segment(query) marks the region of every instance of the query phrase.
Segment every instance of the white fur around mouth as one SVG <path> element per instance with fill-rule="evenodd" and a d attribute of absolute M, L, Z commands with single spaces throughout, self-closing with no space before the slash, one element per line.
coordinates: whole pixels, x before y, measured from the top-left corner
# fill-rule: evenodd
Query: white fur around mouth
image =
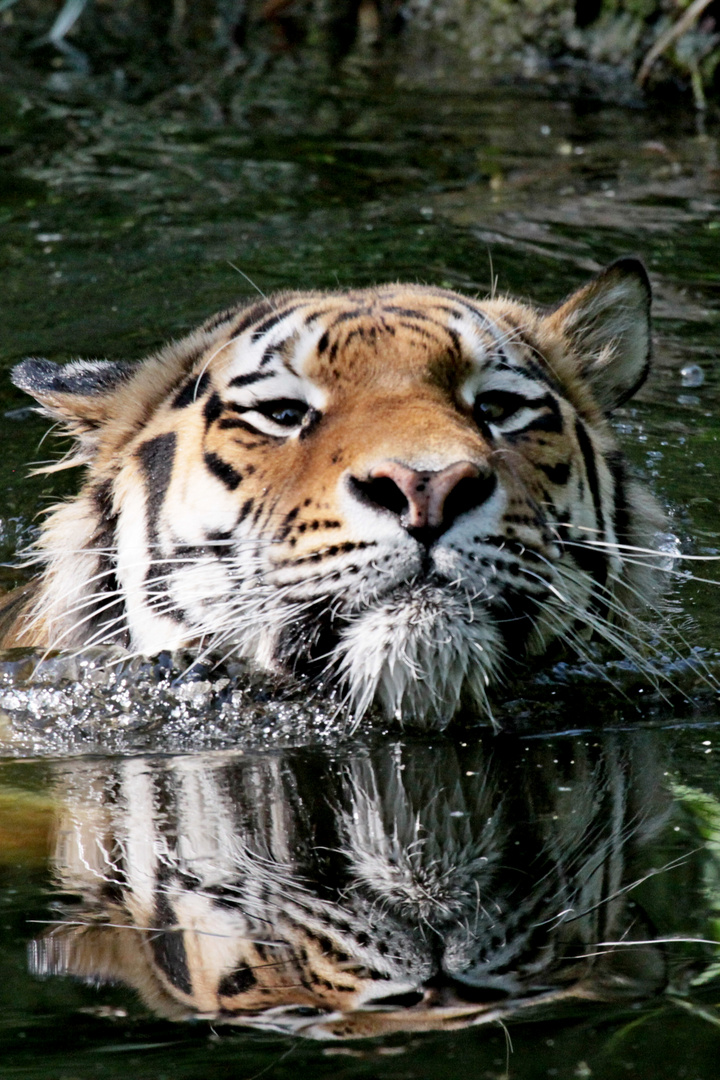
<path fill-rule="evenodd" d="M 500 634 L 482 608 L 465 596 L 432 584 L 399 589 L 391 596 L 359 615 L 343 633 L 337 649 L 337 667 L 348 686 L 348 694 L 357 716 L 361 716 L 374 701 L 398 720 L 411 720 L 415 726 L 443 728 L 465 700 L 488 716 L 487 685 L 499 666 L 502 650 Z"/>

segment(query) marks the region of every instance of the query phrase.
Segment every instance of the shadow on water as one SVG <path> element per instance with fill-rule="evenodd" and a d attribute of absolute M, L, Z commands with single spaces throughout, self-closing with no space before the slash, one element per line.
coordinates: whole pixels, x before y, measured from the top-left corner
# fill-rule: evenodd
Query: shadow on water
<path fill-rule="evenodd" d="M 110 667 L 63 658 L 3 658 L 0 687 L 5 760 L 0 766 L 0 1054 L 7 1077 L 223 1076 L 394 1077 L 659 1077 L 713 1080 L 717 1073 L 720 778 L 716 761 L 717 703 L 696 671 L 716 664 L 720 625 L 711 561 L 672 570 L 668 601 L 688 664 L 672 670 L 680 695 L 654 695 L 616 660 L 613 687 L 589 671 L 560 665 L 505 701 L 520 734 L 500 736 L 469 726 L 426 741 L 369 729 L 338 739 L 325 711 L 293 691 L 238 672 L 178 682 L 169 662 Z M 686 551 L 713 559 L 720 551 L 715 481 L 720 463 L 720 383 L 717 372 L 720 163 L 717 132 L 697 130 L 693 117 L 537 98 L 518 91 L 374 94 L 328 92 L 305 129 L 278 109 L 263 127 L 188 123 L 170 111 L 140 113 L 118 105 L 2 100 L 2 131 L 10 166 L 0 177 L 3 369 L 25 355 L 139 357 L 247 292 L 246 274 L 261 289 L 346 286 L 402 278 L 484 293 L 494 286 L 550 303 L 601 265 L 628 251 L 642 255 L 651 270 L 656 297 L 656 372 L 638 400 L 618 411 L 618 433 L 635 466 L 671 505 L 670 527 Z M 34 534 L 36 509 L 72 489 L 73 477 L 25 479 L 25 463 L 57 451 L 7 382 L 2 388 L 0 552 L 4 561 Z M 4 568 L 3 586 L 22 579 L 21 570 Z"/>

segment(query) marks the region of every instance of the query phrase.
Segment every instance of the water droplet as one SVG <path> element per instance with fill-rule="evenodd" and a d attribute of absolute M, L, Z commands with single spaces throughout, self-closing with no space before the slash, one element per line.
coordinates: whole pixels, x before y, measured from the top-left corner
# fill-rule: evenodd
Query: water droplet
<path fill-rule="evenodd" d="M 705 375 L 703 370 L 698 364 L 687 364 L 680 370 L 681 383 L 683 387 L 696 388 L 702 386 L 705 380 Z"/>

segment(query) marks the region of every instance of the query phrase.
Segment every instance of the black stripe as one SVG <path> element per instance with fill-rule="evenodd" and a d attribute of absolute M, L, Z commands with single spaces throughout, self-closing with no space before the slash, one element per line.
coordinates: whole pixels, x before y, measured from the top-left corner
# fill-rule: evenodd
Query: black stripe
<path fill-rule="evenodd" d="M 126 604 L 118 595 L 119 585 L 116 575 L 116 558 L 115 553 L 117 516 L 113 509 L 113 494 L 112 481 L 106 480 L 89 491 L 98 517 L 98 525 L 93 535 L 88 550 L 97 551 L 97 579 L 94 585 L 96 596 L 96 608 L 87 624 L 86 633 L 98 643 L 107 644 L 111 641 L 116 641 L 124 645 L 129 645 L 129 635 L 123 619 Z M 107 594 L 118 596 L 116 601 L 108 608 Z M 107 626 L 107 636 L 100 638 L 99 633 L 103 626 Z"/>
<path fill-rule="evenodd" d="M 280 443 L 285 441 L 286 436 L 271 435 L 262 431 L 243 420 L 236 418 L 224 418 L 218 422 L 218 429 L 223 430 L 239 429 L 255 436 L 259 441 L 252 444 L 252 447 L 274 442 Z M 241 445 L 249 446 L 249 444 L 244 444 L 239 440 L 235 440 Z"/>
<path fill-rule="evenodd" d="M 605 519 L 595 458 L 595 451 L 584 424 L 580 419 L 576 417 L 575 428 L 576 435 L 584 461 L 586 474 L 592 497 L 599 533 L 599 539 L 605 540 Z"/>
<path fill-rule="evenodd" d="M 382 309 L 409 318 L 416 318 L 422 322 L 436 328 L 450 338 L 455 353 L 461 355 L 461 339 L 459 333 L 454 329 L 431 315 L 399 307 L 386 306 Z M 402 327 L 431 340 L 441 346 L 442 342 L 425 327 L 412 323 L 404 322 L 401 318 L 400 323 Z"/>
<path fill-rule="evenodd" d="M 224 323 L 229 322 L 237 313 L 237 307 L 233 308 L 225 309 L 210 317 L 203 323 L 200 329 L 206 333 L 215 330 Z"/>
<path fill-rule="evenodd" d="M 511 372 L 517 377 L 523 378 L 531 382 L 539 382 L 546 386 L 558 396 L 567 401 L 567 395 L 558 381 L 536 360 L 524 356 L 522 360 L 523 366 L 522 368 L 509 360 L 504 352 L 502 352 L 502 359 L 496 360 L 493 365 L 496 370 Z"/>
<path fill-rule="evenodd" d="M 575 423 L 575 432 L 584 461 L 586 475 L 592 498 L 597 524 L 597 540 L 603 542 L 606 537 L 605 515 L 603 508 L 600 487 L 595 458 L 595 452 L 584 424 L 578 416 Z M 601 586 L 605 584 L 608 570 L 607 557 L 602 548 L 593 546 L 593 550 L 599 557 L 592 572 L 595 579 Z"/>
<path fill-rule="evenodd" d="M 173 620 L 176 624 L 187 625 L 188 617 L 175 603 L 170 592 L 168 576 L 177 567 L 173 560 L 169 568 L 169 560 L 162 558 L 155 558 L 150 564 L 144 578 L 145 592 L 145 598 L 150 608 L 161 608 L 163 617 Z M 168 602 L 172 601 L 172 607 Z"/>
<path fill-rule="evenodd" d="M 524 355 L 522 361 L 529 377 L 544 384 L 560 397 L 568 398 L 562 386 L 545 364 L 544 357 L 542 362 L 534 357 Z M 509 345 L 519 344 L 542 357 L 540 351 L 523 326 L 512 316 L 504 314 L 499 317 L 499 322 L 509 325 L 515 334 L 504 343 Z M 506 359 L 498 365 L 501 369 L 511 371 L 518 375 L 525 375 L 524 371 Z M 502 329 L 501 325 L 496 325 L 496 329 Z M 503 358 L 507 355 L 503 352 Z"/>
<path fill-rule="evenodd" d="M 504 438 L 510 442 L 531 431 L 560 434 L 563 432 L 564 426 L 561 410 L 554 396 L 549 393 L 540 398 L 534 399 L 526 399 L 525 406 L 532 410 L 543 410 L 540 415 L 532 419 L 523 427 L 502 433 Z"/>
<path fill-rule="evenodd" d="M 145 578 L 145 596 L 150 607 L 162 605 L 164 615 L 181 624 L 185 619 L 179 609 L 168 607 L 168 571 L 165 559 L 159 553 L 158 519 L 172 476 L 176 451 L 177 437 L 173 431 L 156 437 L 141 445 L 136 453 L 144 471 L 147 491 L 146 510 L 150 562 Z"/>
<path fill-rule="evenodd" d="M 440 303 L 431 297 L 431 306 L 434 311 L 440 311 L 458 318 L 462 317 L 463 311 L 449 304 Z M 477 315 L 480 314 L 483 319 L 487 320 L 487 316 L 474 307 L 470 303 L 457 296 L 458 306 L 466 309 Z"/>
<path fill-rule="evenodd" d="M 271 371 L 257 371 L 237 376 L 231 379 L 228 385 L 232 387 L 238 387 L 247 386 L 259 381 L 265 380 L 274 376 L 275 372 Z"/>
<path fill-rule="evenodd" d="M 197 544 L 176 544 L 173 548 L 173 563 L 176 569 L 180 566 L 182 568 L 195 562 L 204 556 L 210 556 L 215 554 L 208 546 Z"/>
<path fill-rule="evenodd" d="M 148 936 L 155 961 L 173 986 L 188 995 L 192 993 L 192 984 L 184 941 L 183 931 L 175 929 L 171 930 L 160 929 Z M 158 892 L 153 922 L 156 928 L 177 924 L 176 916 L 167 897 L 163 892 Z"/>
<path fill-rule="evenodd" d="M 567 399 L 567 395 L 563 391 L 561 384 L 555 378 L 540 362 L 532 358 L 524 357 L 523 361 L 528 371 L 532 377 L 548 386 L 560 397 Z"/>
<path fill-rule="evenodd" d="M 310 327 L 319 319 L 327 315 L 331 315 L 336 308 L 320 308 L 309 314 L 305 317 L 304 324 L 306 327 Z"/>
<path fill-rule="evenodd" d="M 424 312 L 393 305 L 383 305 L 382 309 L 383 313 L 389 313 L 397 315 L 407 319 L 416 319 L 423 323 L 427 323 L 436 327 L 450 336 L 454 339 L 459 340 L 457 332 L 440 319 L 435 316 L 434 312 L 438 310 L 437 306 L 433 304 L 433 313 Z M 440 310 L 459 316 L 459 312 L 453 312 L 440 306 Z M 419 329 L 416 324 L 411 323 L 408 328 Z M 408 326 L 407 322 L 400 325 Z"/>
<path fill-rule="evenodd" d="M 195 558 L 200 553 L 210 556 L 220 561 L 225 560 L 232 549 L 233 530 L 208 530 L 205 534 L 208 545 L 207 547 L 197 547 Z"/>
<path fill-rule="evenodd" d="M 209 374 L 205 372 L 198 378 L 194 376 L 188 380 L 178 393 L 172 403 L 172 407 L 176 409 L 184 408 L 192 404 L 203 396 L 207 390 L 209 385 Z"/>
<path fill-rule="evenodd" d="M 613 521 L 615 533 L 618 541 L 628 543 L 631 539 L 631 518 L 627 493 L 627 472 L 625 462 L 620 452 L 616 451 L 606 454 L 606 461 L 614 482 L 614 504 Z"/>
<path fill-rule="evenodd" d="M 328 329 L 331 330 L 344 323 L 353 319 L 371 314 L 367 308 L 356 308 L 350 311 L 343 312 L 335 317 Z"/>
<path fill-rule="evenodd" d="M 281 351 L 284 344 L 282 341 L 281 343 L 268 345 L 265 349 L 259 364 L 260 369 L 266 367 L 268 363 L 270 363 L 277 353 Z"/>
<path fill-rule="evenodd" d="M 562 544 L 568 548 L 570 554 L 579 568 L 591 577 L 602 587 L 607 579 L 607 556 L 603 550 L 582 540 L 570 540 L 571 532 L 566 525 L 557 531 Z M 607 612 L 607 606 L 596 593 L 591 597 L 587 612 L 593 612 L 601 616 Z"/>
<path fill-rule="evenodd" d="M 221 430 L 240 429 L 250 432 L 255 435 L 259 434 L 258 430 L 246 422 L 238 418 L 227 417 L 220 420 L 217 427 Z"/>
<path fill-rule="evenodd" d="M 361 326 L 355 328 L 348 333 L 343 343 L 345 348 L 348 347 L 353 338 L 358 337 L 362 340 L 364 340 L 366 335 L 366 327 Z"/>
<path fill-rule="evenodd" d="M 408 318 L 416 318 L 421 320 L 434 322 L 438 325 L 442 325 L 438 321 L 433 319 L 426 312 L 391 304 L 382 304 L 383 311 L 395 314 Z"/>
<path fill-rule="evenodd" d="M 118 583 L 115 572 L 116 562 L 110 551 L 114 549 L 117 518 L 113 508 L 113 489 L 111 480 L 105 480 L 90 490 L 90 494 L 94 507 L 98 515 L 98 525 L 91 542 L 93 550 L 98 551 L 98 570 L 103 574 L 95 586 L 100 592 L 118 593 Z M 112 614 L 105 617 L 111 618 Z"/>
<path fill-rule="evenodd" d="M 207 542 L 223 542 L 232 540 L 233 530 L 210 530 L 205 533 Z"/>
<path fill-rule="evenodd" d="M 516 335 L 515 340 L 520 343 L 531 348 L 535 348 L 528 335 L 527 329 L 522 323 L 517 320 L 514 315 L 504 313 L 499 317 L 499 321 L 510 326 Z"/>
<path fill-rule="evenodd" d="M 220 417 L 224 408 L 223 403 L 217 392 L 213 392 L 206 403 L 203 412 L 206 424 L 206 429 Z"/>
<path fill-rule="evenodd" d="M 524 355 L 522 362 L 532 378 L 545 384 L 562 398 L 566 397 L 562 387 L 549 369 L 541 362 L 533 356 Z M 507 314 L 502 314 L 499 321 L 511 327 L 514 333 L 504 344 L 519 345 L 542 357 L 537 345 L 530 336 L 526 328 L 513 317 Z M 509 370 L 522 374 L 516 366 L 508 363 L 504 366 Z"/>
<path fill-rule="evenodd" d="M 427 327 L 422 327 L 417 324 L 400 320 L 399 325 L 410 331 L 417 336 L 430 341 L 442 348 L 442 342 L 437 334 L 427 329 Z"/>
<path fill-rule="evenodd" d="M 446 326 L 445 329 L 453 344 L 455 351 L 458 355 L 462 353 L 461 344 L 461 339 L 459 333 L 455 329 Z"/>
<path fill-rule="evenodd" d="M 519 370 L 516 364 L 511 363 L 507 358 L 505 354 L 501 352 L 498 356 L 493 358 L 493 366 L 494 370 L 503 372 L 504 371 L 522 375 L 526 374 Z"/>
<path fill-rule="evenodd" d="M 218 985 L 218 995 L 225 997 L 231 997 L 236 995 L 245 993 L 257 985 L 257 979 L 251 968 L 246 965 L 222 977 Z"/>
<path fill-rule="evenodd" d="M 236 524 L 237 527 L 248 515 L 252 511 L 254 503 L 254 499 L 249 497 L 243 504 L 240 510 Z"/>
<path fill-rule="evenodd" d="M 570 473 L 570 466 L 566 463 L 559 463 L 555 465 L 540 464 L 538 467 L 548 478 L 553 485 L 561 486 L 566 485 L 569 479 Z"/>
<path fill-rule="evenodd" d="M 153 545 L 157 540 L 157 522 L 161 507 L 166 495 L 172 476 L 177 444 L 177 436 L 173 431 L 158 436 L 140 445 L 135 454 L 141 464 L 145 477 L 147 497 L 146 502 L 149 540 Z"/>
<path fill-rule="evenodd" d="M 258 320 L 264 317 L 273 309 L 269 301 L 263 300 L 255 303 L 245 310 L 241 318 L 232 329 L 229 339 L 231 341 L 237 338 Z"/>
<path fill-rule="evenodd" d="M 258 341 L 263 335 L 284 319 L 298 310 L 303 304 L 293 304 L 279 311 L 276 311 L 253 331 L 252 340 L 254 342 Z"/>
<path fill-rule="evenodd" d="M 205 464 L 211 473 L 219 479 L 228 489 L 232 491 L 236 489 L 242 480 L 242 475 L 238 472 L 229 464 L 212 452 L 206 451 L 204 454 L 204 460 Z"/>
<path fill-rule="evenodd" d="M 494 321 L 484 312 L 480 308 L 476 307 L 469 301 L 458 295 L 455 301 L 458 307 L 438 303 L 433 303 L 433 307 L 437 310 L 441 310 L 458 318 L 462 317 L 463 311 L 457 309 L 459 307 L 470 313 L 486 327 L 492 327 L 496 330 L 500 329 Z"/>

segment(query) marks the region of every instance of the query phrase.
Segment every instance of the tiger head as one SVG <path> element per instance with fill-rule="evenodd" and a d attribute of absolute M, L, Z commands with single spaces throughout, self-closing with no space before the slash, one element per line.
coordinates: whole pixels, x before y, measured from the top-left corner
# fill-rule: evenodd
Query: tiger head
<path fill-rule="evenodd" d="M 593 634 L 617 643 L 619 621 L 646 584 L 627 546 L 647 546 L 662 517 L 652 501 L 629 476 L 606 417 L 644 382 L 649 366 L 649 283 L 642 264 L 628 257 L 615 263 L 548 314 L 505 297 L 479 301 L 445 289 L 400 284 L 347 292 L 288 292 L 223 311 L 186 338 L 137 364 L 81 360 L 62 366 L 30 358 L 14 369 L 13 380 L 76 438 L 75 451 L 59 465 L 88 465 L 79 495 L 50 511 L 33 552 L 43 571 L 5 644 L 80 647 L 117 643 L 144 654 L 187 647 L 224 651 L 340 688 L 358 716 L 375 702 L 389 715 L 424 726 L 443 726 L 462 706 L 487 711 L 487 689 L 516 659 L 546 653 L 554 642 L 576 646 Z"/>

